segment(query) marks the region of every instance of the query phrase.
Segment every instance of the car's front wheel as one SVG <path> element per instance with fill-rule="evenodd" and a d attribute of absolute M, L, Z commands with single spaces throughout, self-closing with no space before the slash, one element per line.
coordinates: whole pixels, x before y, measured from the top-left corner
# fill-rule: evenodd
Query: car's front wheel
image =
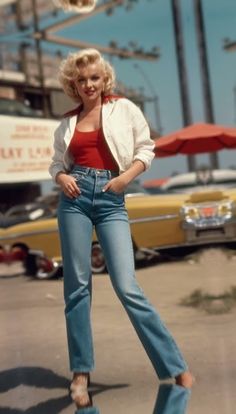
<path fill-rule="evenodd" d="M 42 254 L 32 253 L 28 253 L 28 254 L 24 262 L 25 267 L 27 275 L 32 276 L 38 279 L 43 280 L 55 278 L 60 272 L 60 265 L 55 261 L 49 258 L 48 258 Z"/>

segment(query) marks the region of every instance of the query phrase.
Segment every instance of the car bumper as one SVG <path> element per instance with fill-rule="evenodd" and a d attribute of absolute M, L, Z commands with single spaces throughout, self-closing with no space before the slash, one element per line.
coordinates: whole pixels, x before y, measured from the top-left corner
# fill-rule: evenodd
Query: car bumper
<path fill-rule="evenodd" d="M 182 223 L 182 228 L 185 233 L 185 239 L 187 243 L 194 244 L 200 244 L 206 242 L 219 242 L 236 241 L 236 217 L 211 217 L 209 218 L 202 218 L 194 221 L 194 220 L 189 221 L 185 220 Z"/>

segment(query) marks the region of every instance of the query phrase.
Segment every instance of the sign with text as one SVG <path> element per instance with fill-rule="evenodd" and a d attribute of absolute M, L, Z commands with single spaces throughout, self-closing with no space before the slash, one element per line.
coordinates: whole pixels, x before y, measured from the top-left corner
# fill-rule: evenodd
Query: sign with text
<path fill-rule="evenodd" d="M 48 169 L 53 153 L 53 142 L 54 132 L 59 122 L 54 120 L 8 116 L 1 116 L 0 115 L 0 122 L 1 133 L 0 138 L 0 184 L 9 183 L 32 182 L 50 179 Z"/>

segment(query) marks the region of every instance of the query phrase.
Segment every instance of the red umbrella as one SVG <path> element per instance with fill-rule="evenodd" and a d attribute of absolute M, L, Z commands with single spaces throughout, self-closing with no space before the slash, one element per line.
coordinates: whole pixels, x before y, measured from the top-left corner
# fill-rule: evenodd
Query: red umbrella
<path fill-rule="evenodd" d="M 212 152 L 218 151 L 222 149 L 227 149 L 236 148 L 236 128 L 223 126 L 214 124 L 203 124 L 194 124 L 186 127 L 178 131 L 166 136 L 164 136 L 156 140 L 155 147 L 155 152 L 157 157 L 163 157 L 172 156 L 178 154 L 194 154 Z"/>

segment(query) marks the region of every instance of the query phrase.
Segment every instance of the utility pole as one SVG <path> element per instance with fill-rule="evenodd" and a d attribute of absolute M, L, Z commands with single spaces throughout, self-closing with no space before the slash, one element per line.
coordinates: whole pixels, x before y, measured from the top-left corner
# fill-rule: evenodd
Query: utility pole
<path fill-rule="evenodd" d="M 225 39 L 224 41 L 223 48 L 225 51 L 230 52 L 235 52 L 236 50 L 236 42 L 235 40 Z M 233 90 L 233 99 L 234 117 L 234 122 L 236 125 L 236 85 L 234 85 Z"/>
<path fill-rule="evenodd" d="M 158 95 L 154 93 L 154 87 L 152 83 L 146 73 L 140 66 L 138 63 L 136 63 L 132 66 L 138 70 L 146 83 L 148 87 L 151 94 L 151 99 L 154 105 L 155 118 L 156 126 L 156 131 L 158 131 L 161 136 L 162 133 L 162 129 L 161 120 L 159 103 L 159 99 Z"/>
<path fill-rule="evenodd" d="M 201 0 L 194 0 L 193 3 L 194 7 L 195 21 L 197 35 L 198 53 L 199 51 L 200 65 L 201 75 L 204 105 L 204 110 L 205 118 L 206 122 L 210 123 L 214 123 L 214 113 L 213 109 L 212 98 L 209 69 L 206 42 L 204 18 Z M 211 167 L 215 169 L 219 168 L 218 156 L 217 153 L 210 153 L 209 156 Z"/>
<path fill-rule="evenodd" d="M 234 110 L 234 121 L 236 125 L 236 84 L 233 88 L 233 96 L 234 106 L 233 104 Z"/>
<path fill-rule="evenodd" d="M 179 0 L 171 0 L 172 12 L 174 29 L 175 39 L 175 44 L 177 59 L 177 63 L 179 80 L 182 110 L 183 123 L 185 127 L 186 126 L 192 124 L 192 116 L 190 103 L 188 82 L 187 75 L 186 65 L 184 51 L 184 46 L 182 24 L 181 19 L 180 4 Z M 195 155 L 187 156 L 188 162 L 188 171 L 196 171 L 196 164 Z"/>
<path fill-rule="evenodd" d="M 43 67 L 43 56 L 40 43 L 40 39 L 36 37 L 35 38 L 35 45 L 37 58 L 38 70 L 39 81 L 42 92 L 43 104 L 43 112 L 45 116 L 49 116 L 49 104 L 47 94 L 45 87 L 45 83 Z M 37 0 L 31 0 L 32 4 L 33 19 L 34 33 L 38 33 L 40 29 L 39 26 L 39 22 L 37 10 Z"/>

